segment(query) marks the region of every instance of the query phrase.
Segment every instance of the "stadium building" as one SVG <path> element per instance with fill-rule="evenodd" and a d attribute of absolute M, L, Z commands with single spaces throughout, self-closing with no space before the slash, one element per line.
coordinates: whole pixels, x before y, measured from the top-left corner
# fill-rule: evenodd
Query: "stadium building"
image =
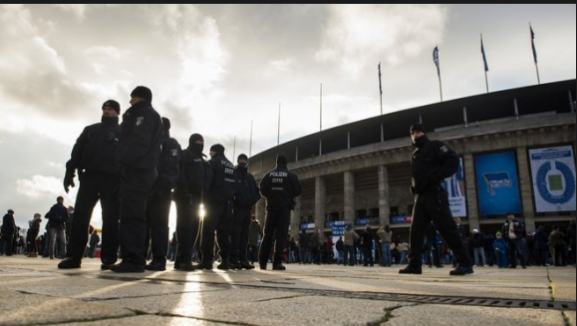
<path fill-rule="evenodd" d="M 395 235 L 407 241 L 414 198 L 410 192 L 410 160 L 413 149 L 409 135 L 409 126 L 415 122 L 423 122 L 430 138 L 444 141 L 461 156 L 461 168 L 457 174 L 444 182 L 449 193 L 453 217 L 460 217 L 469 230 L 477 228 L 484 232 L 493 232 L 500 229 L 509 211 L 523 218 L 529 231 L 540 225 L 565 225 L 576 216 L 576 175 L 575 170 L 576 130 L 576 79 L 513 89 L 442 102 L 400 111 L 340 126 L 296 139 L 250 157 L 250 171 L 259 182 L 266 172 L 274 168 L 276 155 L 281 153 L 287 156 L 290 170 L 298 175 L 303 186 L 303 193 L 292 214 L 291 235 L 295 236 L 303 228 L 310 232 L 316 229 L 324 230 L 324 236 L 341 234 L 345 224 L 351 224 L 359 231 L 367 224 L 376 227 L 386 224 L 391 226 Z M 255 214 L 262 223 L 265 217 L 265 199 L 256 204 Z"/>

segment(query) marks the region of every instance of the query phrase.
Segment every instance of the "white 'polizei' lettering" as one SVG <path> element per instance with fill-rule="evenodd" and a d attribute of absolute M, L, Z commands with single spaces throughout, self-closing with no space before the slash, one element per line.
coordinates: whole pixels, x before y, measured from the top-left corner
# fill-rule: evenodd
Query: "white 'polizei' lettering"
<path fill-rule="evenodd" d="M 279 171 L 274 171 L 270 173 L 270 177 L 288 177 L 288 173 L 287 172 Z"/>

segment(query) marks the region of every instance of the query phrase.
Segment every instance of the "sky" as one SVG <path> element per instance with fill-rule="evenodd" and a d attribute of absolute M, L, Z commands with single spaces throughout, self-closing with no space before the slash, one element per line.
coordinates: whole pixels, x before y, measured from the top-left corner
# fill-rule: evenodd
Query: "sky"
<path fill-rule="evenodd" d="M 64 4 L 40 5 L 0 4 L 0 212 L 3 216 L 9 208 L 15 211 L 17 225 L 26 229 L 35 212 L 44 215 L 60 194 L 65 197 L 65 205 L 73 205 L 79 184 L 66 195 L 62 185 L 66 163 L 77 138 L 85 126 L 101 121 L 101 104 L 109 98 L 121 103 L 121 114 L 129 108 L 129 93 L 140 84 L 152 89 L 154 109 L 172 121 L 171 135 L 185 148 L 192 132 L 204 135 L 206 154 L 211 145 L 221 143 L 226 147 L 225 154 L 233 163 L 241 152 L 251 156 L 275 146 L 319 131 L 384 114 L 444 101 L 487 93 L 480 43 L 481 33 L 489 70 L 486 74 L 489 92 L 538 84 L 537 71 L 542 84 L 576 78 L 576 4 L 529 5 L 493 4 L 488 5 L 344 4 L 290 4 L 240 5 L 206 4 L 106 5 Z M 436 45 L 439 50 L 441 91 L 432 52 Z M 101 227 L 100 209 L 97 205 L 91 221 L 94 226 Z M 535 33 L 536 65 L 532 56 L 530 25 Z M 380 103 L 378 67 L 381 63 L 382 107 Z M 171 233 L 175 226 L 175 213 L 173 208 L 170 221 Z"/>

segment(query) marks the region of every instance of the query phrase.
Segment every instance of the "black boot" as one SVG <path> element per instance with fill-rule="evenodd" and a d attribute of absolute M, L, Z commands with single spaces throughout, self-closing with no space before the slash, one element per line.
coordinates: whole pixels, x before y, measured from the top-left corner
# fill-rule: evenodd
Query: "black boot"
<path fill-rule="evenodd" d="M 149 265 L 148 263 L 145 267 L 146 270 L 158 271 L 162 271 L 166 270 L 166 260 L 164 259 L 153 259 L 153 260 Z"/>
<path fill-rule="evenodd" d="M 81 259 L 73 257 L 67 257 L 61 261 L 58 265 L 58 268 L 61 269 L 73 269 L 80 268 L 81 266 Z"/>

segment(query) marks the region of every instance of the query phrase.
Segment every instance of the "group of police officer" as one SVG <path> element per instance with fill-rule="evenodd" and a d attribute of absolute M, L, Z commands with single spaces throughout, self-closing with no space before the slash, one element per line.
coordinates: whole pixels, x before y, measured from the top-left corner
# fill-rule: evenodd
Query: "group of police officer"
<path fill-rule="evenodd" d="M 80 268 L 88 238 L 88 231 L 94 206 L 100 200 L 102 208 L 102 228 L 101 269 L 122 273 L 143 272 L 147 270 L 161 271 L 166 269 L 166 258 L 169 240 L 168 219 L 171 201 L 175 201 L 177 218 L 176 225 L 177 247 L 174 269 L 184 271 L 213 269 L 215 243 L 216 239 L 220 259 L 219 270 L 255 268 L 247 259 L 248 232 L 252 207 L 264 196 L 267 202 L 267 212 L 264 235 L 259 255 L 260 268 L 265 270 L 271 249 L 274 244 L 273 269 L 284 270 L 281 258 L 287 243 L 290 211 L 302 190 L 297 176 L 288 170 L 286 157 L 278 155 L 276 168 L 264 176 L 259 189 L 253 176 L 247 171 L 248 157 L 244 154 L 239 155 L 237 167 L 227 159 L 222 145 L 216 144 L 210 148 L 210 159 L 205 160 L 203 136 L 197 133 L 190 135 L 188 147 L 183 150 L 178 142 L 170 136 L 170 120 L 159 115 L 152 105 L 152 91 L 144 86 L 137 86 L 130 94 L 130 107 L 122 116 L 119 124 L 120 104 L 112 99 L 103 103 L 101 122 L 85 127 L 75 144 L 66 167 L 64 186 L 66 192 L 75 185 L 74 178 L 78 175 L 79 185 L 75 207 L 75 216 L 65 257 L 57 266 L 61 269 Z M 195 265 L 191 262 L 194 246 L 199 245 L 200 262 Z M 153 259 L 147 264 L 147 251 L 150 244 Z M 203 204 L 205 214 L 200 210 Z"/>

